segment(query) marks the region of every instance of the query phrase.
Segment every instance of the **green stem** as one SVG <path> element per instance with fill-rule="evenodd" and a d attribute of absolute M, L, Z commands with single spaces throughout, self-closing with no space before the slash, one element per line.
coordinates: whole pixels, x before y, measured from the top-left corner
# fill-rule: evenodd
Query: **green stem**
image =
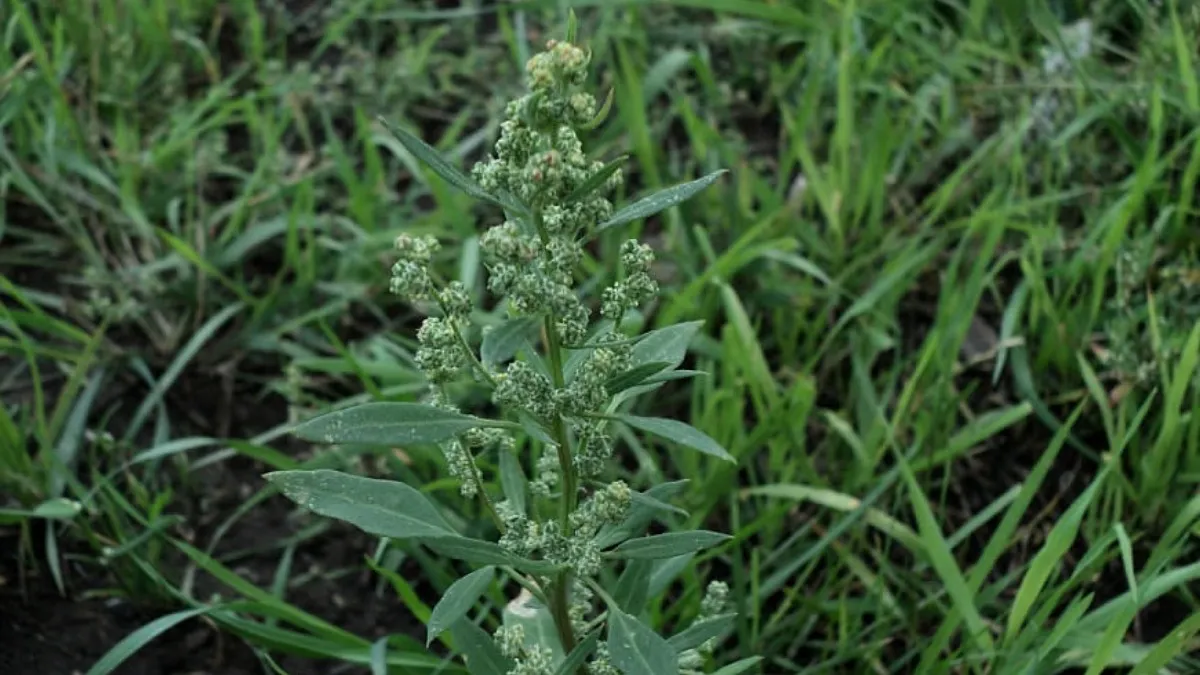
<path fill-rule="evenodd" d="M 568 586 L 569 578 L 565 571 L 559 575 L 554 584 L 550 604 L 551 613 L 561 642 L 565 653 L 569 653 L 576 647 L 576 640 L 570 619 L 569 612 Z"/>
<path fill-rule="evenodd" d="M 494 523 L 502 534 L 505 532 L 506 528 L 485 488 L 482 474 L 475 462 L 475 458 L 471 453 L 470 446 L 461 434 L 455 438 L 460 444 L 464 453 L 471 459 L 472 477 L 475 481 L 476 489 L 481 501 Z M 444 399 L 449 399 L 444 385 L 441 393 Z"/>
<path fill-rule="evenodd" d="M 564 537 L 571 537 L 570 516 L 576 506 L 578 486 L 566 426 L 561 416 L 556 415 L 552 427 L 552 434 L 556 445 L 562 483 L 559 514 L 561 529 Z M 576 640 L 569 616 L 569 590 L 571 579 L 569 572 L 563 571 L 556 576 L 550 598 L 550 609 L 565 652 L 569 653 L 575 646 Z M 553 315 L 549 313 L 544 319 L 543 325 L 547 355 L 554 387 L 558 390 L 565 387 L 563 351 Z M 544 245 L 550 241 L 544 225 L 540 209 L 535 209 L 533 215 L 534 224 Z"/>

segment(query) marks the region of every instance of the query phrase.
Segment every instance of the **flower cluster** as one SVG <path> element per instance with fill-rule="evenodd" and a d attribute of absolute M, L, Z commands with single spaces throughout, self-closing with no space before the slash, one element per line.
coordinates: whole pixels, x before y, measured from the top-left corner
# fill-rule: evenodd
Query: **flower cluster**
<path fill-rule="evenodd" d="M 728 586 L 724 582 L 714 581 L 709 583 L 702 601 L 700 612 L 694 623 L 700 623 L 714 618 L 726 611 L 729 592 Z M 712 656 L 717 644 L 715 639 L 709 639 L 695 649 L 687 650 L 680 654 L 679 663 L 681 670 L 697 670 L 702 667 L 706 659 Z"/>
<path fill-rule="evenodd" d="M 1200 252 L 1180 248 L 1167 253 L 1158 250 L 1155 239 L 1148 237 L 1122 247 L 1115 262 L 1115 291 L 1106 304 L 1105 331 L 1109 343 L 1103 361 L 1126 381 L 1146 388 L 1159 384 L 1162 365 L 1178 363 L 1200 307 Z M 1200 388 L 1200 370 L 1194 374 L 1193 385 Z M 1162 341 L 1155 345 L 1155 334 Z M 1154 304 L 1154 313 L 1150 309 L 1151 299 Z"/>
<path fill-rule="evenodd" d="M 480 241 L 489 271 L 489 290 L 507 297 L 511 311 L 520 315 L 553 315 L 557 336 L 565 345 L 583 342 L 591 314 L 574 292 L 574 273 L 583 255 L 580 236 L 612 214 L 613 206 L 603 194 L 621 185 L 621 174 L 613 171 L 596 190 L 580 195 L 580 188 L 603 169 L 604 163 L 587 159 L 576 129 L 596 116 L 596 101 L 590 94 L 577 90 L 585 79 L 590 56 L 574 44 L 551 41 L 546 51 L 532 58 L 528 65 L 530 94 L 510 103 L 493 156 L 475 166 L 473 174 L 485 191 L 511 195 L 531 209 L 531 222 L 512 219 L 488 231 Z"/>
<path fill-rule="evenodd" d="M 1064 28 L 1062 32 L 1063 47 L 1056 44 L 1041 47 L 1042 64 L 1038 77 L 1050 85 L 1033 100 L 1031 113 L 1033 123 L 1032 132 L 1037 139 L 1049 138 L 1059 131 L 1073 112 L 1070 106 L 1071 102 L 1061 89 L 1063 81 L 1068 81 L 1076 65 L 1088 59 L 1094 51 L 1095 31 L 1091 20 L 1083 19 Z"/>
<path fill-rule="evenodd" d="M 481 189 L 506 206 L 504 220 L 485 232 L 480 239 L 489 292 L 502 299 L 509 326 L 539 327 L 545 353 L 534 353 L 530 345 L 485 363 L 473 346 L 473 297 L 461 283 L 440 281 L 434 268 L 440 244 L 432 237 L 403 235 L 396 240 L 397 260 L 392 268 L 391 291 L 436 310 L 420 326 L 414 362 L 432 386 L 427 405 L 457 413 L 447 385 L 468 374 L 490 387 L 492 403 L 511 414 L 542 449 L 519 497 L 505 488 L 505 498 L 494 501 L 485 488 L 476 458 L 494 449 L 511 454 L 515 440 L 503 425 L 476 428 L 440 443 L 449 470 L 464 496 L 482 499 L 500 531 L 499 547 L 516 559 L 551 563 L 553 572 L 530 574 L 527 585 L 544 595 L 564 646 L 597 626 L 595 579 L 606 561 L 603 547 L 613 545 L 601 535 L 629 519 L 635 494 L 624 481 L 598 481 L 612 456 L 613 442 L 609 422 L 613 397 L 634 371 L 632 340 L 621 333 L 623 320 L 660 291 L 651 273 L 653 249 L 632 239 L 621 246 L 619 278 L 600 291 L 599 313 L 578 295 L 576 273 L 585 255 L 584 243 L 615 211 L 607 196 L 621 184 L 621 173 L 585 155 L 578 131 L 598 118 L 596 98 L 581 90 L 591 55 L 572 43 L 553 41 L 527 64 L 529 94 L 509 104 L 493 154 L 475 166 L 473 176 Z M 557 667 L 554 649 L 531 642 L 520 624 L 504 625 L 494 635 L 497 649 L 513 663 L 507 675 L 550 675 Z M 585 667 L 590 675 L 617 675 L 606 644 L 599 644 Z M 680 667 L 689 672 L 712 651 L 708 645 L 681 655 Z M 556 518 L 546 513 L 552 503 Z"/>

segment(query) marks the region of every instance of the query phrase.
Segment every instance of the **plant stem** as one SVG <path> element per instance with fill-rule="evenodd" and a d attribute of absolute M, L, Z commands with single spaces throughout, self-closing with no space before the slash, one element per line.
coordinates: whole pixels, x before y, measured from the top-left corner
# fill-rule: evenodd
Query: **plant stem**
<path fill-rule="evenodd" d="M 573 627 L 570 620 L 569 609 L 568 589 L 569 577 L 568 573 L 564 572 L 559 574 L 553 585 L 552 596 L 550 600 L 550 608 L 564 652 L 568 653 L 575 648 L 576 644 Z"/>
<path fill-rule="evenodd" d="M 476 490 L 484 507 L 499 530 L 503 534 L 506 528 L 486 490 L 482 475 L 471 452 L 470 447 L 463 436 L 459 435 L 456 439 L 461 445 L 463 451 L 469 457 Z M 450 400 L 444 385 L 441 389 L 443 399 Z"/>
<path fill-rule="evenodd" d="M 559 516 L 563 536 L 570 538 L 570 516 L 575 509 L 578 488 L 566 426 L 561 416 L 556 415 L 552 427 L 553 436 L 556 445 L 562 483 Z M 550 602 L 550 608 L 564 651 L 568 653 L 575 647 L 575 637 L 569 614 L 569 588 L 571 580 L 569 572 L 563 571 L 558 574 L 554 582 Z M 552 312 L 546 316 L 543 323 L 547 356 L 549 360 L 553 384 L 557 391 L 565 386 L 563 351 Z M 534 224 L 544 246 L 549 240 L 542 218 L 541 209 L 535 209 L 533 215 Z"/>

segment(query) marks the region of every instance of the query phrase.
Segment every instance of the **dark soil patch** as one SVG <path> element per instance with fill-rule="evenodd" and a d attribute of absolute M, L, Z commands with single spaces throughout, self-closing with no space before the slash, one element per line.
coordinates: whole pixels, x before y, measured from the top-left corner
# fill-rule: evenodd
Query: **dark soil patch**
<path fill-rule="evenodd" d="M 37 572 L 25 578 L 24 589 L 18 588 L 16 562 L 16 537 L 6 537 L 0 541 L 0 672 L 25 674 L 68 675 L 85 672 L 119 641 L 156 617 L 155 613 L 125 601 L 86 599 L 79 590 L 60 596 L 48 574 Z M 258 661 L 246 646 L 219 635 L 209 624 L 193 621 L 174 628 L 128 659 L 114 671 L 118 675 L 165 675 L 179 673 L 194 675 L 238 675 L 262 672 Z"/>
<path fill-rule="evenodd" d="M 183 607 L 155 604 L 144 598 L 91 599 L 88 592 L 111 588 L 116 580 L 91 564 L 72 564 L 65 554 L 60 561 L 66 571 L 68 593 L 60 595 L 44 565 L 18 570 L 16 532 L 0 530 L 0 673 L 82 674 L 123 638 L 150 622 Z M 340 523 L 330 523 L 328 528 L 294 546 L 284 601 L 368 641 L 390 634 L 423 635 L 423 629 L 379 577 L 362 563 L 374 551 L 375 539 Z M 114 671 L 120 675 L 236 675 L 262 672 L 262 663 L 251 647 L 206 619 L 192 619 L 159 636 Z M 293 518 L 295 505 L 281 497 L 273 497 L 254 507 L 226 531 L 212 555 L 245 580 L 265 590 L 272 586 L 289 539 L 314 520 Z M 185 514 L 184 523 L 172 534 L 204 550 L 220 524 L 265 484 L 262 475 L 270 468 L 248 460 L 236 459 L 204 469 L 178 489 L 181 495 L 168 511 Z M 368 669 L 272 652 L 271 656 L 289 675 L 364 674 Z M 239 597 L 215 578 L 199 574 L 192 595 L 201 600 Z M 157 572 L 178 585 L 188 560 L 172 552 L 156 563 Z M 281 411 L 263 407 L 261 423 L 276 424 Z M 413 569 L 399 570 L 420 593 L 424 591 Z M 86 560 L 94 553 L 86 550 L 70 550 Z M 240 435 L 247 427 L 240 423 L 233 431 Z"/>

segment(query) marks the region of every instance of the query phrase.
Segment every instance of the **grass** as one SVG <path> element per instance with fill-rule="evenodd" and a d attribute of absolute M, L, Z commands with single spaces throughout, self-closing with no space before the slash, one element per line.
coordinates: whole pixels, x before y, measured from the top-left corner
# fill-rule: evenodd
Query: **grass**
<path fill-rule="evenodd" d="M 704 320 L 689 357 L 710 374 L 654 400 L 655 412 L 689 419 L 739 458 L 737 467 L 628 436 L 629 480 L 641 485 L 688 479 L 677 500 L 690 521 L 737 535 L 699 560 L 681 559 L 649 611 L 660 627 L 684 623 L 697 611 L 704 578 L 728 578 L 741 616 L 719 653 L 723 664 L 759 654 L 761 673 L 1190 673 L 1200 669 L 1197 536 L 1200 532 L 1200 301 L 1195 192 L 1200 170 L 1200 15 L 1192 4 L 1167 0 L 758 3 L 754 1 L 436 3 L 341 0 L 325 10 L 282 1 L 5 3 L 0 62 L 0 347 L 0 521 L 20 560 L 8 585 L 114 598 L 149 609 L 143 624 L 89 667 L 97 675 L 195 621 L 248 646 L 262 672 L 302 672 L 285 657 L 323 658 L 384 672 L 464 672 L 443 659 L 461 636 L 444 635 L 430 652 L 418 624 L 456 573 L 418 547 L 366 541 L 321 521 L 295 519 L 259 475 L 302 465 L 392 473 L 458 506 L 434 451 L 298 447 L 286 437 L 293 422 L 346 401 L 409 397 L 421 390 L 411 362 L 416 314 L 385 293 L 389 241 L 402 228 L 443 238 L 445 272 L 481 289 L 477 233 L 486 214 L 418 164 L 374 118 L 415 131 L 465 165 L 484 152 L 532 46 L 561 30 L 560 5 L 574 5 L 615 113 L 588 141 L 593 153 L 629 156 L 630 195 L 731 168 L 716 187 L 640 228 L 661 248 L 667 293 L 646 321 Z M 349 626 L 330 607 L 336 592 L 392 609 L 374 626 Z M 602 237 L 590 264 L 599 277 L 616 257 L 617 235 Z"/>

